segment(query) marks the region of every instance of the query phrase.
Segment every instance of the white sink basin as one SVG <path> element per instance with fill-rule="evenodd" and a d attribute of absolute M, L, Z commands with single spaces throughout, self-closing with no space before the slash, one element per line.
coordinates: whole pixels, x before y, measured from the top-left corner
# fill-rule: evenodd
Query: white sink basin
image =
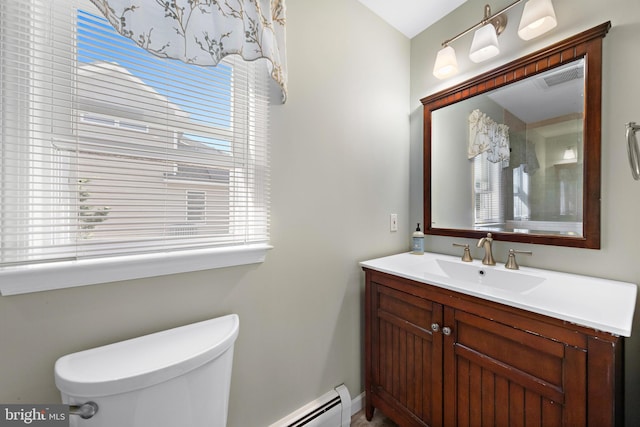
<path fill-rule="evenodd" d="M 524 273 L 517 271 L 510 271 L 503 268 L 499 269 L 494 266 L 485 266 L 481 264 L 470 264 L 442 259 L 437 259 L 427 265 L 435 268 L 427 268 L 427 274 L 441 274 L 451 279 L 468 282 L 482 286 L 486 286 L 505 290 L 513 292 L 525 293 L 535 288 L 545 281 L 545 277 L 537 276 Z"/>
<path fill-rule="evenodd" d="M 469 263 L 461 261 L 459 257 L 425 252 L 422 256 L 406 253 L 360 262 L 361 266 L 412 280 L 523 309 L 619 335 L 630 336 L 637 294 L 637 284 L 527 267 L 523 267 L 519 270 L 507 270 L 502 262 L 492 266 L 485 266 L 478 260 Z"/>

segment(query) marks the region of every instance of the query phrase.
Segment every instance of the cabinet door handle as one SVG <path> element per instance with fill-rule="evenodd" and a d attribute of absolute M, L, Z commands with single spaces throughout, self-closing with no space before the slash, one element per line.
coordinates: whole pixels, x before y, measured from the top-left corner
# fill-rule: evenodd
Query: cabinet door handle
<path fill-rule="evenodd" d="M 440 328 L 439 324 L 437 323 L 432 323 L 431 326 L 432 331 L 435 333 L 435 332 L 439 332 Z"/>
<path fill-rule="evenodd" d="M 447 336 L 449 336 L 450 335 L 452 331 L 450 327 L 443 327 L 442 329 L 442 333 Z"/>

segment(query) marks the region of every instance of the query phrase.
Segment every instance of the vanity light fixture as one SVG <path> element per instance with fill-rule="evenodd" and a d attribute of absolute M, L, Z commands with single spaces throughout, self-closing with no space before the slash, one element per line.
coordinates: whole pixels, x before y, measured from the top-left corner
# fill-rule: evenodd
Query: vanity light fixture
<path fill-rule="evenodd" d="M 476 63 L 484 61 L 498 55 L 500 51 L 497 38 L 505 29 L 507 22 L 506 12 L 524 0 L 517 0 L 493 15 L 489 4 L 485 5 L 484 16 L 482 20 L 454 37 L 442 43 L 442 49 L 438 52 L 434 66 L 433 73 L 438 79 L 445 79 L 458 73 L 457 60 L 454 49 L 449 45 L 454 41 L 475 30 L 474 36 L 469 55 L 470 60 Z M 545 33 L 558 25 L 551 0 L 526 0 L 518 31 L 518 35 L 524 40 L 529 40 Z"/>

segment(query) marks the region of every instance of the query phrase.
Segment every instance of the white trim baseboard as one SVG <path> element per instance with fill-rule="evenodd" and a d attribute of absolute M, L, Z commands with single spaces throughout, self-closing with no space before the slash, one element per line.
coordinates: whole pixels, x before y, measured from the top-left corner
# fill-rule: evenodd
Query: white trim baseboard
<path fill-rule="evenodd" d="M 352 416 L 359 412 L 363 407 L 363 401 L 365 397 L 365 392 L 362 392 L 362 393 L 352 399 L 351 404 L 351 416 Z"/>

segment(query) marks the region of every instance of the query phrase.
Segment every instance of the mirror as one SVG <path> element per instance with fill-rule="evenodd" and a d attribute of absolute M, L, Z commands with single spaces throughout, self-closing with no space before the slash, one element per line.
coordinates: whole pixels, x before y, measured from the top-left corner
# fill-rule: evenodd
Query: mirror
<path fill-rule="evenodd" d="M 611 27 L 608 22 L 454 87 L 423 99 L 424 111 L 424 190 L 425 234 L 478 238 L 490 231 L 497 240 L 589 248 L 600 248 L 600 143 L 602 39 Z"/>
<path fill-rule="evenodd" d="M 432 187 L 431 223 L 433 227 L 481 230 L 485 232 L 508 232 L 552 234 L 582 237 L 583 210 L 583 138 L 584 57 L 564 65 L 451 105 L 432 111 L 432 139 L 439 142 L 431 146 L 432 158 L 431 174 L 433 183 L 449 183 Z M 451 197 L 451 188 L 455 188 L 456 197 Z"/>

